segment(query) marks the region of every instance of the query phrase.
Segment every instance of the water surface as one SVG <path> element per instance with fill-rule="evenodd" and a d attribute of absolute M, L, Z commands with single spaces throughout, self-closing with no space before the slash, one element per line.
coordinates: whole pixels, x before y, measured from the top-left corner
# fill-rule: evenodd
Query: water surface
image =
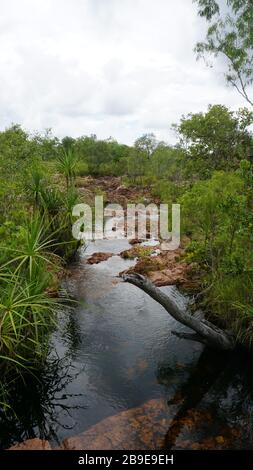
<path fill-rule="evenodd" d="M 151 399 L 159 398 L 167 401 L 176 418 L 166 437 L 166 445 L 175 448 L 183 448 L 190 439 L 194 442 L 208 442 L 215 437 L 217 444 L 239 448 L 252 448 L 253 375 L 249 356 L 240 354 L 227 355 L 206 351 L 200 344 L 178 339 L 170 330 L 183 331 L 187 330 L 172 319 L 162 307 L 135 286 L 122 282 L 118 274 L 135 263 L 130 260 L 124 260 L 117 254 L 130 246 L 126 240 L 93 242 L 81 253 L 78 261 L 71 266 L 71 275 L 66 281 L 64 287 L 81 302 L 73 311 L 62 312 L 59 316 L 58 326 L 51 338 L 51 351 L 46 366 L 39 374 L 39 380 L 30 377 L 28 385 L 19 383 L 12 392 L 17 418 L 0 415 L 0 439 L 4 448 L 15 442 L 32 437 L 44 437 L 57 444 L 67 437 L 83 432 L 107 417 L 141 405 Z M 113 253 L 111 258 L 96 265 L 86 265 L 86 258 L 93 253 L 102 251 Z M 182 307 L 189 301 L 174 287 L 167 286 L 161 289 L 175 298 Z M 233 434 L 233 428 L 239 432 Z M 223 434 L 227 440 L 223 443 Z"/>

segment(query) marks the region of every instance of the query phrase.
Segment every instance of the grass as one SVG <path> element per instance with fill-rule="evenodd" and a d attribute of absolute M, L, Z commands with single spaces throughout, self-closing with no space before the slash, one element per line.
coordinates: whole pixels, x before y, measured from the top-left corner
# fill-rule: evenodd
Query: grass
<path fill-rule="evenodd" d="M 226 328 L 231 330 L 236 336 L 239 343 L 251 348 L 253 343 L 253 310 L 252 306 L 253 302 L 253 273 L 242 273 L 238 275 L 221 275 L 212 280 L 212 282 L 207 290 L 206 289 L 204 304 L 210 310 L 211 307 L 210 315 L 213 317 Z"/>

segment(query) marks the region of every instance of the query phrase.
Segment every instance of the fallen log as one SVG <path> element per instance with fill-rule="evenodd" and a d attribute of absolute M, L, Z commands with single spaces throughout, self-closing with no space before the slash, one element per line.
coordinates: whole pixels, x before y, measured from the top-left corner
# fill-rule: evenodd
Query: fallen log
<path fill-rule="evenodd" d="M 194 334 L 172 332 L 180 337 L 200 342 L 215 349 L 226 350 L 232 350 L 235 348 L 236 344 L 235 336 L 229 331 L 223 330 L 212 323 L 202 318 L 196 317 L 191 313 L 189 309 L 180 309 L 174 299 L 167 295 L 158 288 L 147 278 L 139 274 L 123 274 L 122 277 L 125 282 L 129 282 L 142 290 L 164 307 L 167 312 L 176 320 L 180 323 L 192 329 L 196 333 Z"/>

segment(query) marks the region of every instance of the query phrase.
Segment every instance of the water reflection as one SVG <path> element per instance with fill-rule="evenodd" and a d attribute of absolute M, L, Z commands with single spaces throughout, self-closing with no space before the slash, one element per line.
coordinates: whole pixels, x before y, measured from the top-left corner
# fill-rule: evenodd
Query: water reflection
<path fill-rule="evenodd" d="M 38 372 L 36 379 L 30 376 L 24 385 L 20 379 L 10 391 L 10 399 L 16 415 L 0 412 L 0 436 L 2 449 L 24 439 L 43 436 L 55 445 L 67 437 L 83 432 L 114 414 L 119 434 L 119 422 L 116 417 L 128 410 L 136 409 L 144 444 L 148 446 L 147 442 L 158 442 L 166 448 L 181 448 L 252 447 L 253 377 L 251 370 L 252 359 L 248 355 L 238 352 L 228 355 L 204 349 L 202 345 L 171 336 L 171 330 L 181 331 L 182 327 L 169 316 L 162 307 L 144 293 L 132 285 L 120 282 L 117 276 L 133 262 L 123 260 L 117 254 L 118 247 L 110 243 L 108 251 L 115 253 L 113 257 L 97 265 L 85 265 L 85 254 L 72 268 L 72 274 L 67 283 L 68 290 L 82 303 L 72 312 L 61 312 L 58 327 L 51 337 L 52 350 L 57 351 L 57 356 L 50 355 L 44 368 Z M 179 304 L 188 301 L 173 287 L 164 287 L 164 291 L 175 297 Z M 89 253 L 107 250 L 101 241 L 96 247 L 90 246 Z M 159 432 L 161 436 L 156 441 L 152 436 L 145 442 L 145 433 Z M 130 440 L 138 446 L 139 438 L 135 427 Z M 168 414 L 170 425 L 163 425 L 161 413 Z M 150 407 L 144 404 L 153 400 L 151 415 L 147 418 Z M 167 407 L 160 406 L 161 402 L 168 403 Z M 151 421 L 156 418 L 155 427 Z M 116 446 L 120 446 L 119 437 Z"/>
<path fill-rule="evenodd" d="M 205 348 L 196 365 L 192 370 L 188 378 L 177 390 L 174 396 L 168 402 L 168 406 L 177 405 L 177 410 L 165 437 L 163 448 L 168 449 L 193 448 L 197 449 L 222 448 L 229 449 L 242 448 L 253 449 L 252 435 L 253 387 L 253 379 L 248 368 L 251 363 L 252 359 L 248 354 L 237 351 L 233 353 L 216 352 Z M 166 370 L 159 371 L 158 378 L 166 374 Z"/>
<path fill-rule="evenodd" d="M 43 368 L 34 375 L 30 374 L 18 379 L 14 380 L 12 385 L 8 389 L 8 395 L 4 397 L 7 398 L 10 409 L 0 410 L 0 425 L 1 433 L 0 448 L 7 448 L 14 443 L 37 437 L 48 439 L 59 443 L 57 430 L 60 428 L 69 432 L 75 425 L 72 416 L 73 409 L 85 408 L 79 404 L 78 400 L 81 394 L 73 394 L 66 393 L 66 389 L 72 381 L 76 379 L 80 371 L 76 372 L 72 366 L 70 360 L 66 358 L 62 359 L 55 357 L 51 357 L 47 361 Z"/>

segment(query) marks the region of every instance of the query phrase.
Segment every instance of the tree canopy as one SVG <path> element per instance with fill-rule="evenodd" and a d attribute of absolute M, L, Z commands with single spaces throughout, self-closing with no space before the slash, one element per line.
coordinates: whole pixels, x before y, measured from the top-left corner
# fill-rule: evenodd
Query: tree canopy
<path fill-rule="evenodd" d="M 248 87 L 253 84 L 253 0 L 226 0 L 224 6 L 224 1 L 208 0 L 194 0 L 198 5 L 198 11 L 200 16 L 205 18 L 209 25 L 205 41 L 197 43 L 196 50 L 198 57 L 206 57 L 209 55 L 226 57 L 226 68 L 225 77 L 228 84 L 236 88 L 239 93 L 244 97 L 251 106 L 253 106 L 253 94 L 249 94 Z"/>

